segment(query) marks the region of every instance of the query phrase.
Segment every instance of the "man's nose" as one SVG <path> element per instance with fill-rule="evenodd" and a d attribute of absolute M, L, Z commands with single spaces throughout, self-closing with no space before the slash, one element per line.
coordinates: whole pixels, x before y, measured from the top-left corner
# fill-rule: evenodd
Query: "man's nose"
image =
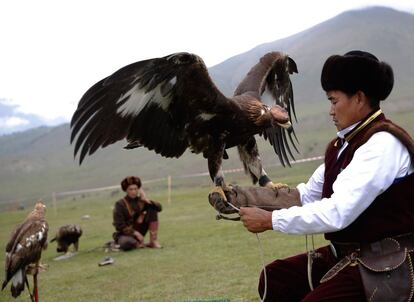
<path fill-rule="evenodd" d="M 334 111 L 333 106 L 330 106 L 329 114 L 332 116 L 333 114 L 334 116 Z"/>

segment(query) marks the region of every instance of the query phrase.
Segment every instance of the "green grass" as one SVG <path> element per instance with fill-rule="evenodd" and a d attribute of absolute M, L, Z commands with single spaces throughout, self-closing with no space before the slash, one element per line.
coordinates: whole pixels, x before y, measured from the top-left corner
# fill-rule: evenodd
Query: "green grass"
<path fill-rule="evenodd" d="M 160 215 L 160 241 L 165 248 L 159 250 L 145 249 L 128 252 L 106 253 L 101 249 L 97 248 L 110 239 L 113 231 L 111 214 L 113 205 L 118 196 L 111 197 L 107 194 L 93 195 L 84 198 L 62 200 L 58 201 L 57 213 L 49 203 L 47 217 L 50 226 L 49 235 L 50 239 L 59 226 L 69 223 L 79 223 L 84 230 L 84 234 L 81 238 L 79 255 L 60 261 L 52 260 L 58 255 L 55 251 L 56 245 L 52 242 L 42 256 L 42 262 L 49 265 L 49 271 L 39 274 L 40 301 L 209 301 L 254 301 L 258 299 L 257 290 L 258 276 L 262 267 L 262 262 L 258 242 L 255 236 L 245 230 L 239 222 L 215 220 L 215 212 L 208 204 L 207 197 L 210 187 L 202 184 L 189 187 L 181 187 L 176 184 L 170 205 L 166 201 L 166 191 L 162 189 L 148 188 L 150 197 L 163 203 L 164 208 Z M 265 262 L 304 251 L 305 238 L 301 236 L 290 236 L 275 232 L 267 232 L 260 235 L 260 239 L 263 245 Z M 0 213 L 0 247 L 3 251 L 10 234 L 15 225 L 23 220 L 29 210 Z M 292 184 L 315 168 L 317 163 L 310 163 L 292 168 L 289 183 Z M 0 295 L 0 301 L 30 301 L 26 292 L 15 300 L 10 296 L 9 285 Z M 116 259 L 113 265 L 99 267 L 98 262 L 109 255 Z M 275 177 L 281 177 L 280 172 L 285 173 L 285 169 L 272 171 Z M 240 184 L 246 178 L 232 174 L 231 179 L 240 178 Z M 317 246 L 324 242 L 321 236 L 316 237 Z M 82 220 L 81 217 L 87 214 L 91 216 L 90 220 Z M 4 262 L 4 253 L 0 253 L 0 261 Z"/>

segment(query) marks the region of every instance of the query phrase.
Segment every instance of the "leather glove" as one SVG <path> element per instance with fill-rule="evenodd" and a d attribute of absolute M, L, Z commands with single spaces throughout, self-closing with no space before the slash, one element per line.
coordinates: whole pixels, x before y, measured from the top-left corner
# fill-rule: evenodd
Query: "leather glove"
<path fill-rule="evenodd" d="M 237 185 L 233 186 L 228 186 L 224 192 L 227 202 L 220 193 L 213 191 L 208 195 L 209 202 L 219 213 L 226 214 L 230 214 L 237 213 L 237 210 L 228 204 L 230 203 L 238 208 L 243 207 L 258 207 L 265 210 L 270 211 L 284 208 L 288 208 L 292 206 L 301 206 L 299 191 L 295 188 L 279 188 L 281 189 L 262 187 L 247 187 L 243 188 Z"/>

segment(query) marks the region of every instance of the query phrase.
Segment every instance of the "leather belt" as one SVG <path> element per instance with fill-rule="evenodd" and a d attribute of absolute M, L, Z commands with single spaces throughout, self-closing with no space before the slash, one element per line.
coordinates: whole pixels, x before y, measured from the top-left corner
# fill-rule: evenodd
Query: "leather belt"
<path fill-rule="evenodd" d="M 333 253 L 337 259 L 341 259 L 352 254 L 352 253 L 359 254 L 361 250 L 361 246 L 368 246 L 371 250 L 375 250 L 380 241 L 382 240 L 370 243 L 346 242 L 337 242 L 331 241 L 331 248 Z M 400 245 L 401 249 L 407 248 L 408 252 L 414 251 L 414 233 L 407 233 L 388 238 L 396 240 Z"/>

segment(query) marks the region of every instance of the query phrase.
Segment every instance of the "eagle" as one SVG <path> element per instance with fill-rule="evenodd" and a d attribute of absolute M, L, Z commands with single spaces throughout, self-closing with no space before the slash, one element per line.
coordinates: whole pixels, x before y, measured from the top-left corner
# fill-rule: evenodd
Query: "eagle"
<path fill-rule="evenodd" d="M 80 238 L 82 234 L 82 230 L 80 226 L 75 224 L 69 224 L 67 225 L 61 226 L 58 230 L 55 237 L 50 240 L 50 242 L 58 241 L 57 242 L 57 247 L 56 251 L 58 252 L 62 252 L 67 253 L 70 245 L 73 244 L 76 253 L 78 251 L 79 243 L 79 238 Z"/>
<path fill-rule="evenodd" d="M 2 285 L 2 290 L 5 288 L 9 281 L 11 281 L 11 292 L 13 297 L 17 298 L 24 289 L 25 284 L 29 287 L 26 273 L 30 273 L 34 275 L 34 289 L 33 291 L 37 298 L 37 275 L 40 267 L 39 263 L 41 256 L 42 250 L 46 249 L 47 245 L 48 224 L 45 218 L 45 210 L 46 206 L 41 202 L 37 202 L 33 211 L 27 217 L 12 233 L 10 241 L 6 244 L 5 275 L 5 279 Z"/>
<path fill-rule="evenodd" d="M 226 187 L 222 170 L 222 160 L 229 158 L 226 149 L 237 146 L 240 157 L 246 172 L 250 176 L 255 185 L 258 181 L 261 186 L 275 186 L 263 169 L 254 135 L 260 134 L 271 143 L 282 164 L 289 163 L 288 153 L 293 158 L 289 143 L 297 150 L 292 135 L 296 139 L 291 122 L 293 114 L 296 119 L 290 75 L 298 72 L 296 64 L 288 55 L 280 52 L 268 52 L 251 69 L 235 90 L 233 97 L 226 97 L 214 84 L 202 59 L 194 54 L 183 52 L 162 57 L 139 61 L 126 66 L 98 82 L 86 91 L 80 100 L 71 120 L 71 143 L 74 143 L 74 157 L 80 152 L 79 163 L 81 164 L 85 157 L 104 147 L 123 139 L 127 141 L 126 150 L 143 146 L 167 158 L 179 158 L 188 148 L 194 153 L 202 153 L 207 160 L 210 177 L 216 186 L 220 188 Z M 272 106 L 265 104 L 266 97 L 271 99 Z"/>

